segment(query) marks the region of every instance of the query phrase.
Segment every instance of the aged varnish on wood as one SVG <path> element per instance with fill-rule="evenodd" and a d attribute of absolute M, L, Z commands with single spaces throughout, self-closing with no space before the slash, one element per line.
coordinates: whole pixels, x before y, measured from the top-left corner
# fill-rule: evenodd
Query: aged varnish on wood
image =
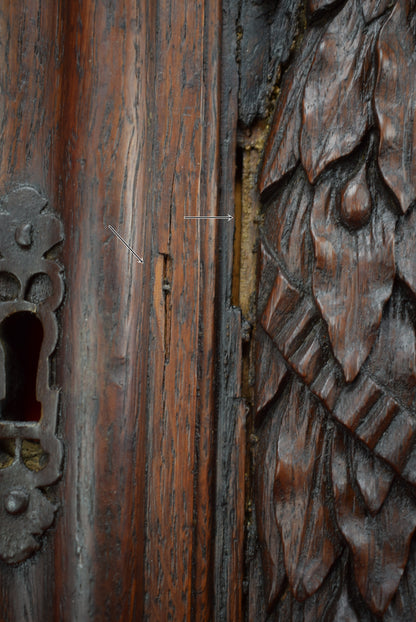
<path fill-rule="evenodd" d="M 414 131 L 416 103 L 412 77 L 416 50 L 415 7 L 410 0 L 375 2 L 349 0 L 345 2 L 309 2 L 299 14 L 299 28 L 288 64 L 283 69 L 276 106 L 257 179 L 264 214 L 260 229 L 258 303 L 254 358 L 256 378 L 254 418 L 258 442 L 253 452 L 253 491 L 256 513 L 258 555 L 248 560 L 252 578 L 249 599 L 260 614 L 257 620 L 415 620 L 416 577 L 414 571 L 416 513 L 415 410 L 416 350 L 414 269 L 414 237 L 416 135 Z"/>
<path fill-rule="evenodd" d="M 214 398 L 214 366 L 217 221 L 191 222 L 184 215 L 219 214 L 217 195 L 219 168 L 219 31 L 221 8 L 217 1 L 43 1 L 12 2 L 0 1 L 1 63 L 1 91 L 0 198 L 22 186 L 34 187 L 63 221 L 64 240 L 60 253 L 65 269 L 65 299 L 58 313 L 59 339 L 54 359 L 53 385 L 60 390 L 57 434 L 64 447 L 62 482 L 44 492 L 57 509 L 54 522 L 42 538 L 40 551 L 18 565 L 1 564 L 1 621 L 174 620 L 213 620 Z M 110 224 L 142 258 L 143 265 L 111 234 Z"/>
<path fill-rule="evenodd" d="M 416 8 L 414 0 L 49 0 L 0 1 L 0 622 L 174 621 L 223 622 L 413 622 L 416 618 L 416 85 Z"/>

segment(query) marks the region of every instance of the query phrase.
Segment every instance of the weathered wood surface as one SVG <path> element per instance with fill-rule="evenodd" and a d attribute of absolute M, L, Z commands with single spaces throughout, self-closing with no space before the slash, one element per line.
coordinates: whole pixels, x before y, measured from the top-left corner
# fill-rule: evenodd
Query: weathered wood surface
<path fill-rule="evenodd" d="M 43 539 L 41 551 L 18 567 L 0 566 L 1 621 L 168 620 L 212 620 L 213 514 L 214 319 L 216 222 L 184 221 L 184 214 L 215 214 L 217 210 L 219 106 L 218 70 L 220 3 L 215 1 L 76 2 L 4 2 L 0 4 L 1 110 L 0 182 L 2 194 L 20 182 L 40 189 L 64 221 L 65 240 L 62 252 L 66 268 L 66 297 L 61 311 L 56 383 L 62 388 L 58 432 L 65 445 L 64 476 L 54 492 L 61 504 L 54 526 Z M 141 265 L 104 226 L 111 223 L 145 260 Z"/>
<path fill-rule="evenodd" d="M 219 242 L 217 315 L 218 323 L 217 356 L 217 400 L 215 515 L 215 555 L 212 567 L 215 603 L 213 619 L 217 622 L 244 619 L 244 598 L 243 589 L 244 571 L 246 474 L 246 408 L 241 392 L 241 311 L 231 307 L 233 259 L 233 228 L 221 227 L 218 233 Z M 220 128 L 221 178 L 221 213 L 234 213 L 236 197 L 235 180 L 236 175 L 235 162 L 237 147 L 238 80 L 236 24 L 238 19 L 238 4 L 231 0 L 222 2 L 221 64 L 221 124 Z"/>
<path fill-rule="evenodd" d="M 254 497 L 257 513 L 257 535 L 263 563 L 263 585 L 259 578 L 258 555 L 248 560 L 251 589 L 250 611 L 258 611 L 257 620 L 413 620 L 416 588 L 414 534 L 416 528 L 414 491 L 416 422 L 415 399 L 415 282 L 414 225 L 415 99 L 413 74 L 416 49 L 414 4 L 410 0 L 347 2 L 308 2 L 304 32 L 298 38 L 283 77 L 258 179 L 265 209 L 259 247 L 258 316 L 255 357 L 256 383 L 255 423 L 258 442 L 254 452 Z"/>
<path fill-rule="evenodd" d="M 61 507 L 37 554 L 17 567 L 0 565 L 2 605 L 0 620 L 294 620 L 413 620 L 416 606 L 415 487 L 416 482 L 415 187 L 414 3 L 409 0 L 203 1 L 42 2 L 31 0 L 23 6 L 4 1 L 0 6 L 2 139 L 0 149 L 0 195 L 23 183 L 41 190 L 64 221 L 65 241 L 61 252 L 66 268 L 66 297 L 60 313 L 60 339 L 55 359 L 57 384 L 61 389 L 58 435 L 65 443 L 64 479 L 51 491 Z M 236 291 L 251 299 L 244 282 L 233 283 L 233 224 L 185 221 L 184 215 L 232 213 L 246 164 L 257 160 L 263 158 L 257 181 L 264 214 L 259 243 L 258 314 L 253 349 L 240 310 L 230 306 Z M 145 260 L 141 266 L 104 226 L 112 223 Z M 238 130 L 255 142 L 270 122 L 266 144 L 238 143 Z M 236 171 L 237 150 L 257 149 Z M 248 410 L 254 376 L 256 382 L 254 412 Z"/>
<path fill-rule="evenodd" d="M 273 0 L 264 0 L 257 2 L 250 0 L 242 0 L 239 14 L 236 19 L 238 23 L 237 32 L 236 52 L 240 62 L 239 99 L 239 119 L 247 126 L 251 125 L 256 117 L 266 117 L 268 110 L 269 96 L 274 86 L 282 64 L 287 62 L 293 39 L 298 27 L 297 18 L 301 3 L 300 0 L 281 0 L 277 3 Z M 228 72 L 232 64 L 225 52 L 222 57 L 224 70 Z M 230 5 L 238 9 L 238 3 L 230 1 Z M 224 52 L 231 41 L 227 41 L 223 50 Z"/>

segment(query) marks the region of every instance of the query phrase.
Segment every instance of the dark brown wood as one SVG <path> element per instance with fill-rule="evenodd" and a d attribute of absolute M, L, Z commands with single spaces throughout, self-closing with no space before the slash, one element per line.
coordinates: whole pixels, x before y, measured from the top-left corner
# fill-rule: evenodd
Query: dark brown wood
<path fill-rule="evenodd" d="M 414 250 L 414 115 L 415 99 L 410 78 L 416 45 L 414 33 L 415 8 L 412 2 L 310 2 L 305 31 L 283 76 L 257 182 L 263 199 L 264 219 L 260 231 L 255 362 L 256 385 L 255 398 L 254 500 L 257 513 L 257 536 L 263 560 L 263 585 L 259 579 L 257 555 L 249 558 L 250 611 L 259 610 L 259 620 L 412 620 L 414 616 L 415 451 L 416 415 L 415 407 Z"/>
<path fill-rule="evenodd" d="M 66 294 L 57 313 L 58 343 L 50 357 L 49 387 L 60 387 L 57 423 L 52 432 L 64 444 L 62 479 L 39 493 L 59 508 L 38 523 L 46 529 L 32 550 L 0 563 L 2 622 L 112 620 L 285 621 L 413 621 L 416 607 L 416 413 L 414 81 L 415 7 L 412 0 L 203 0 L 10 2 L 0 3 L 0 107 L 2 114 L 0 153 L 0 197 L 13 197 L 23 186 L 45 198 L 62 222 Z M 2 211 L 0 238 L 29 249 L 34 231 L 26 221 L 12 227 Z M 0 276 L 0 304 L 17 295 L 13 266 Z M 25 503 L 21 489 L 11 496 L 0 488 L 1 517 Z M 40 306 L 47 284 L 35 282 L 26 289 L 31 304 Z M 22 448 L 22 464 L 39 467 L 41 457 L 30 444 Z M 0 454 L 0 476 L 8 472 L 11 448 L 8 436 Z M 193 220 L 185 216 L 234 215 L 233 221 Z M 107 226 L 112 226 L 144 261 L 140 263 Z M 0 370 L 1 398 L 10 389 Z M 30 408 L 43 401 L 40 388 Z M 21 207 L 9 202 L 15 218 Z"/>
<path fill-rule="evenodd" d="M 416 187 L 415 183 L 416 161 L 414 153 L 416 141 L 415 132 L 411 130 L 415 122 L 415 102 L 414 83 L 407 77 L 413 75 L 415 68 L 414 53 L 415 39 L 410 20 L 414 18 L 414 10 L 410 3 L 403 1 L 397 3 L 383 28 L 377 45 L 378 65 L 377 85 L 374 94 L 374 101 L 380 133 L 379 160 L 380 169 L 386 182 L 395 194 L 403 211 L 407 210 L 415 198 Z"/>
<path fill-rule="evenodd" d="M 263 0 L 259 2 L 251 0 L 242 0 L 239 12 L 239 20 L 237 32 L 237 52 L 240 66 L 239 95 L 239 118 L 245 125 L 250 126 L 256 118 L 263 118 L 267 116 L 270 96 L 276 82 L 282 64 L 287 62 L 293 39 L 298 28 L 298 19 L 301 8 L 299 0 L 281 0 L 277 3 L 273 0 Z M 223 59 L 224 70 L 228 72 L 230 65 L 230 60 L 225 53 Z"/>
<path fill-rule="evenodd" d="M 217 0 L 202 2 L 44 2 L 11 3 L 6 0 L 0 6 L 2 87 L 1 92 L 2 128 L 0 180 L 2 195 L 17 184 L 30 184 L 42 191 L 64 222 L 64 260 L 66 267 L 66 297 L 60 315 L 60 340 L 57 352 L 57 383 L 61 388 L 58 434 L 66 446 L 62 481 L 53 490 L 61 502 L 54 526 L 44 538 L 41 551 L 18 567 L 1 566 L 2 620 L 211 620 L 213 615 L 214 399 L 214 325 L 216 280 L 217 222 L 184 220 L 185 215 L 214 215 L 218 213 L 219 137 L 219 46 L 221 7 Z M 141 265 L 105 226 L 111 224 L 145 261 Z"/>
<path fill-rule="evenodd" d="M 353 0 L 346 3 L 344 7 L 330 23 L 325 31 L 313 61 L 306 83 L 303 100 L 302 113 L 301 150 L 302 162 L 312 184 L 328 164 L 349 153 L 358 145 L 371 123 L 371 98 L 367 95 L 374 79 L 374 64 L 370 61 L 380 23 L 376 22 L 372 27 L 366 29 L 358 1 Z M 349 114 L 349 110 L 354 110 L 355 114 Z"/>

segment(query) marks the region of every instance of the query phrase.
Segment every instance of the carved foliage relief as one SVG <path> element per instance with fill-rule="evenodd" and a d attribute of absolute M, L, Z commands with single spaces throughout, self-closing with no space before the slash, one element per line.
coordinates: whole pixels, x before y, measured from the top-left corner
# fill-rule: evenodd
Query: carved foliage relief
<path fill-rule="evenodd" d="M 308 1 L 306 26 L 280 82 L 280 91 L 258 180 L 264 209 L 259 248 L 258 317 L 256 332 L 256 498 L 257 526 L 262 552 L 266 607 L 271 620 L 413 620 L 416 609 L 415 545 L 416 513 L 416 108 L 416 8 L 411 0 L 348 0 L 344 2 Z"/>

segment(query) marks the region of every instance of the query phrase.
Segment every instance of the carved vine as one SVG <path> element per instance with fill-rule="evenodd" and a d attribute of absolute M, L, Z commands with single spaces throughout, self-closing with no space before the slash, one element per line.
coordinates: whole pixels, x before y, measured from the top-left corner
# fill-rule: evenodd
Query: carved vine
<path fill-rule="evenodd" d="M 416 526 L 416 209 L 416 14 L 412 0 L 350 0 L 343 2 L 308 0 L 309 23 L 297 53 L 282 78 L 280 94 L 258 181 L 264 205 L 264 224 L 261 231 L 256 340 L 256 418 L 259 441 L 256 453 L 256 501 L 258 530 L 262 548 L 268 612 L 277 619 L 344 620 L 410 620 L 416 609 L 414 537 Z"/>

